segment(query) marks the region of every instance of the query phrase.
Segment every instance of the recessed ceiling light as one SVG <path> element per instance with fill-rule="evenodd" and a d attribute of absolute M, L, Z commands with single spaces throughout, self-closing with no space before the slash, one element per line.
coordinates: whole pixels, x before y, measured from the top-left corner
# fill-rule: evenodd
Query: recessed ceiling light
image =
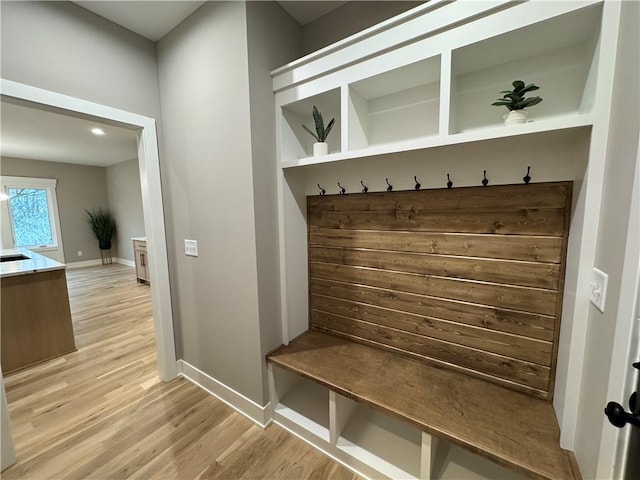
<path fill-rule="evenodd" d="M 91 128 L 91 133 L 92 133 L 97 136 L 102 136 L 106 134 L 106 133 L 103 129 L 95 127 L 97 128 Z"/>

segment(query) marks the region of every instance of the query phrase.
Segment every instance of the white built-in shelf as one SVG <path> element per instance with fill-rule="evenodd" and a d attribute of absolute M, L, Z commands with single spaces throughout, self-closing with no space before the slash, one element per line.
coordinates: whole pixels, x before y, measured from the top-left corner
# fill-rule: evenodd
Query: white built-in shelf
<path fill-rule="evenodd" d="M 363 149 L 317 157 L 309 157 L 283 162 L 280 167 L 284 169 L 335 162 L 372 156 L 452 145 L 525 135 L 568 129 L 584 127 L 590 127 L 593 123 L 593 114 L 579 114 L 575 113 L 557 117 L 552 117 L 537 121 L 533 119 L 523 124 L 506 126 L 498 125 L 485 128 L 472 129 L 456 134 L 427 137 L 417 140 L 391 143 Z"/>
<path fill-rule="evenodd" d="M 359 150 L 401 141 L 414 141 L 439 134 L 440 78 L 440 57 L 438 56 L 379 74 L 359 81 L 349 85 L 348 124 L 348 147 L 350 151 Z"/>
<path fill-rule="evenodd" d="M 353 413 L 346 424 L 337 440 L 337 448 L 366 464 L 390 478 L 399 479 L 411 479 L 420 478 L 421 446 L 421 431 L 408 424 L 374 410 L 364 405 L 354 403 Z"/>
<path fill-rule="evenodd" d="M 457 133 L 477 129 L 501 126 L 507 108 L 490 106 L 500 96 L 499 91 L 512 89 L 511 81 L 518 79 L 538 85 L 540 90 L 532 92 L 528 96 L 540 95 L 544 101 L 532 108 L 530 113 L 533 119 L 543 121 L 548 118 L 571 118 L 574 114 L 589 112 L 593 103 L 592 90 L 586 87 L 589 79 L 595 79 L 596 69 L 592 63 L 595 55 L 601 15 L 601 6 L 593 6 L 546 20 L 521 29 L 490 38 L 453 50 L 452 56 L 450 133 Z"/>
<path fill-rule="evenodd" d="M 327 139 L 330 153 L 341 152 L 341 128 L 340 89 L 335 89 L 317 95 L 300 100 L 282 107 L 283 122 L 282 137 L 283 155 L 287 158 L 300 158 L 309 157 L 312 153 L 315 140 L 302 126 L 306 125 L 311 131 L 315 132 L 315 126 L 312 114 L 314 104 L 321 113 L 326 127 L 332 118 L 335 118 L 335 123 Z"/>
<path fill-rule="evenodd" d="M 519 28 L 505 31 L 504 19 L 483 18 L 486 30 L 481 35 L 469 25 L 461 26 L 459 36 L 447 32 L 401 47 L 391 52 L 383 51 L 379 57 L 362 61 L 362 66 L 349 66 L 340 71 L 331 71 L 276 95 L 280 102 L 280 166 L 285 169 L 413 150 L 425 149 L 592 125 L 598 65 L 598 42 L 603 5 L 582 3 L 582 8 L 566 5 L 557 11 L 563 13 L 546 17 L 538 6 L 526 6 L 537 19 Z M 529 123 L 505 127 L 502 120 L 508 109 L 491 106 L 502 90 L 509 90 L 514 79 L 537 84 L 541 89 L 529 95 L 540 95 L 544 101 L 531 109 Z M 319 107 L 326 122 L 335 117 L 336 123 L 328 138 L 329 155 L 311 157 L 314 139 L 301 127 L 303 123 L 313 129 L 312 105 Z"/>

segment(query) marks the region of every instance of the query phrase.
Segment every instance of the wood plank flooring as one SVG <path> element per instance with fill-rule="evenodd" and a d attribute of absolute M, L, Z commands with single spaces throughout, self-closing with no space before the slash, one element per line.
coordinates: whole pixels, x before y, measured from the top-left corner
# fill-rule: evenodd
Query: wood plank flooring
<path fill-rule="evenodd" d="M 134 270 L 121 264 L 67 271 L 75 335 L 78 351 L 5 377 L 5 383 L 18 462 L 1 474 L 4 479 L 149 479 L 238 479 L 242 478 L 299 479 L 355 479 L 353 474 L 279 427 L 272 424 L 264 430 L 183 378 L 164 384 L 157 377 L 150 288 L 136 283 Z"/>

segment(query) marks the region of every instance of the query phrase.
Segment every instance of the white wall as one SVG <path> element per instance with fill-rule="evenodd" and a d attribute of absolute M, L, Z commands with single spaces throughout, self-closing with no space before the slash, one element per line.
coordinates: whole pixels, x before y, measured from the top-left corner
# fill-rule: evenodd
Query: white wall
<path fill-rule="evenodd" d="M 263 403 L 262 360 L 260 346 L 253 186 L 245 3 L 240 2 L 210 2 L 205 4 L 157 44 L 161 103 L 163 115 L 166 171 L 165 208 L 172 220 L 173 234 L 169 241 L 176 252 L 172 263 L 172 289 L 175 317 L 179 319 L 176 334 L 176 344 L 179 357 L 258 403 Z M 199 258 L 184 257 L 183 239 L 198 240 Z"/>
<path fill-rule="evenodd" d="M 606 308 L 603 314 L 592 305 L 589 311 L 587 341 L 584 359 L 584 365 L 575 452 L 584 478 L 610 478 L 611 470 L 606 471 L 598 470 L 598 462 L 601 449 L 613 450 L 613 444 L 601 444 L 600 440 L 604 429 L 614 429 L 604 418 L 603 409 L 608 400 L 614 400 L 619 402 L 623 399 L 607 399 L 614 336 L 618 325 L 625 320 L 618 317 L 619 305 L 618 301 L 622 287 L 622 275 L 626 260 L 624 253 L 628 236 L 630 204 L 637 158 L 640 123 L 640 104 L 637 95 L 629 97 L 628 86 L 640 83 L 640 62 L 637 51 L 640 41 L 638 27 L 640 4 L 636 2 L 622 2 L 622 9 L 611 122 L 603 188 L 603 197 L 597 243 L 596 262 L 595 266 L 609 275 Z"/>
<path fill-rule="evenodd" d="M 276 156 L 275 107 L 272 81 L 270 71 L 301 56 L 301 28 L 276 2 L 247 2 L 247 21 L 252 153 L 257 262 L 261 350 L 262 357 L 282 343 L 279 298 L 279 281 L 277 199 L 276 179 L 277 165 Z M 266 362 L 262 362 L 264 399 L 268 397 L 267 388 Z"/>
<path fill-rule="evenodd" d="M 116 250 L 114 256 L 134 262 L 132 237 L 145 236 L 141 188 L 138 159 L 131 160 L 119 163 L 106 168 L 106 181 L 109 207 L 116 220 L 117 229 L 115 243 Z"/>

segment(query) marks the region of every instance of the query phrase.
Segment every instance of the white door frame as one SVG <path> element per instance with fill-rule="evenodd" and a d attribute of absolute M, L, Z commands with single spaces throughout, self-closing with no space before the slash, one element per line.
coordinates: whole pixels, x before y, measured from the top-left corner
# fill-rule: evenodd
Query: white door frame
<path fill-rule="evenodd" d="M 9 97 L 75 113 L 95 117 L 129 125 L 138 130 L 138 155 L 145 229 L 148 240 L 153 313 L 159 376 L 162 381 L 169 381 L 177 376 L 171 297 L 169 282 L 165 227 L 156 126 L 155 119 L 76 98 L 0 78 L 0 94 Z"/>

